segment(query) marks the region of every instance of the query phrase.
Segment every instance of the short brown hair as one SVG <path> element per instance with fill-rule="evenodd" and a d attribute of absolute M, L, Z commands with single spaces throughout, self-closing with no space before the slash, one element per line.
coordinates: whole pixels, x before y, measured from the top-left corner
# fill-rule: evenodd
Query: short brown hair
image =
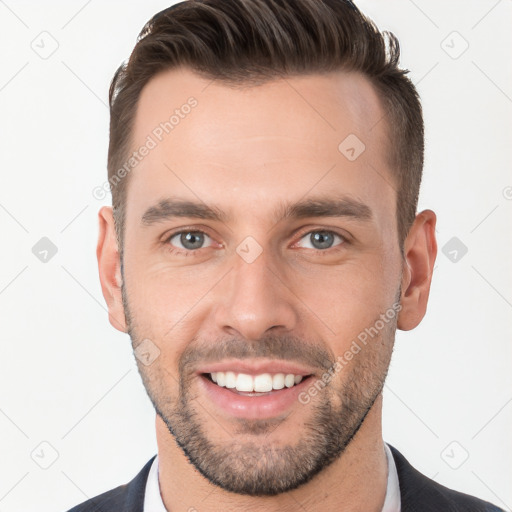
<path fill-rule="evenodd" d="M 120 179 L 116 173 L 128 157 L 132 142 L 131 137 L 139 97 L 144 86 L 158 73 L 184 65 L 205 78 L 214 79 L 231 86 L 245 86 L 258 85 L 278 78 L 341 70 L 361 72 L 373 84 L 385 110 L 390 142 L 389 155 L 397 197 L 397 225 L 400 248 L 415 217 L 424 159 L 424 131 L 421 105 L 415 87 L 398 64 L 400 53 L 398 40 L 392 33 L 379 31 L 371 20 L 364 16 L 350 0 L 188 0 L 176 4 L 158 13 L 143 27 L 129 60 L 116 71 L 110 87 L 110 139 L 108 155 L 108 170 L 117 236 L 122 255 L 127 186 L 128 178 Z"/>

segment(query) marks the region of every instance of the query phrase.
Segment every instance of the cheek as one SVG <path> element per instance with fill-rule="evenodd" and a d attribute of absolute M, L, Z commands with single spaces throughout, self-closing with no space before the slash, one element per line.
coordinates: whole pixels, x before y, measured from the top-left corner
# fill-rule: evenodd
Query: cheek
<path fill-rule="evenodd" d="M 156 404 L 158 410 L 163 412 L 173 410 L 178 403 L 180 394 L 179 375 L 168 363 L 168 355 L 162 352 L 158 358 L 150 365 L 145 365 L 138 362 L 139 371 L 145 388 L 150 396 L 152 401 Z"/>
<path fill-rule="evenodd" d="M 130 262 L 126 265 L 129 270 L 125 276 L 126 293 L 136 336 L 140 340 L 147 338 L 155 342 L 161 352 L 160 363 L 177 374 L 177 366 L 180 355 L 197 332 L 198 324 L 203 320 L 197 316 L 203 312 L 208 302 L 208 293 L 218 279 L 218 272 L 213 272 L 207 276 L 197 270 L 190 269 L 171 269 L 167 266 L 157 264 L 153 265 L 141 265 L 136 271 L 134 265 L 130 266 Z"/>
<path fill-rule="evenodd" d="M 378 255 L 363 258 L 346 263 L 337 269 L 321 270 L 315 278 L 296 277 L 297 294 L 326 328 L 326 339 L 330 344 L 335 353 L 343 353 L 352 341 L 367 329 L 372 328 L 381 315 L 387 313 L 392 318 L 395 313 L 392 307 L 395 301 L 399 285 L 399 267 L 385 260 L 380 251 Z"/>
<path fill-rule="evenodd" d="M 125 270 L 126 268 L 125 282 L 130 304 L 136 314 L 142 321 L 146 319 L 154 321 L 158 319 L 164 319 L 168 322 L 177 322 L 201 295 L 202 290 L 207 284 L 202 276 L 198 277 L 192 268 L 173 268 L 163 263 L 151 263 L 141 257 L 138 261 L 134 258 L 126 261 Z"/>

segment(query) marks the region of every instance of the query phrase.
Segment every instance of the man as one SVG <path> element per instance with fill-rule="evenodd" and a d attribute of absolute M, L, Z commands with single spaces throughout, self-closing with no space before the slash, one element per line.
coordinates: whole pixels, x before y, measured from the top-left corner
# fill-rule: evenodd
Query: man
<path fill-rule="evenodd" d="M 77 506 L 72 511 L 319 511 L 488 511 L 501 509 L 475 498 L 448 489 L 417 472 L 397 450 L 381 439 L 382 392 L 397 330 L 415 329 L 425 314 L 436 251 L 434 211 L 416 212 L 423 162 L 423 119 L 415 87 L 398 67 L 399 47 L 394 35 L 384 35 L 347 0 L 190 0 L 160 12 L 144 28 L 129 61 L 117 71 L 110 89 L 111 123 L 108 169 L 114 207 L 99 210 L 100 230 L 97 252 L 101 284 L 112 326 L 130 334 L 139 371 L 155 410 L 158 452 L 131 482 Z"/>

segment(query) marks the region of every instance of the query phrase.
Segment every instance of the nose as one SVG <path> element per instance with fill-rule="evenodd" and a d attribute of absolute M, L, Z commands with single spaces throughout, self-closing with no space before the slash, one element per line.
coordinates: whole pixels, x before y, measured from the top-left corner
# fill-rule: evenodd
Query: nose
<path fill-rule="evenodd" d="M 246 339 L 257 340 L 262 338 L 267 331 L 291 331 L 295 328 L 300 317 L 298 313 L 293 294 L 283 273 L 278 271 L 276 266 L 271 264 L 270 259 L 264 250 L 255 260 L 249 263 L 237 255 L 234 256 L 234 266 L 223 281 L 221 287 L 218 291 L 219 298 L 215 312 L 215 319 L 216 327 L 229 334 L 240 336 Z"/>

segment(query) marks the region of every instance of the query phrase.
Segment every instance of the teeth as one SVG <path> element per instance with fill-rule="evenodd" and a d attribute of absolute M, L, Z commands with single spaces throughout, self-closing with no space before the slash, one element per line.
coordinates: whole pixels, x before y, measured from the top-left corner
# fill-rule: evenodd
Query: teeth
<path fill-rule="evenodd" d="M 285 377 L 285 386 L 289 388 L 293 386 L 294 384 L 294 375 L 292 374 L 287 374 Z"/>
<path fill-rule="evenodd" d="M 266 373 L 266 374 L 257 375 L 254 379 L 254 391 L 259 392 L 268 392 L 272 390 L 273 386 L 273 379 L 270 374 Z"/>
<path fill-rule="evenodd" d="M 273 376 L 273 381 L 272 385 L 273 389 L 278 390 L 283 389 L 285 385 L 285 375 L 282 373 L 278 373 Z"/>
<path fill-rule="evenodd" d="M 235 388 L 236 386 L 236 374 L 233 372 L 225 372 L 225 386 L 228 388 Z"/>
<path fill-rule="evenodd" d="M 223 372 L 217 372 L 217 384 L 222 387 L 226 386 L 225 385 L 225 373 Z"/>
<path fill-rule="evenodd" d="M 248 392 L 252 392 L 254 389 L 254 380 L 250 375 L 244 374 L 238 374 L 236 381 L 236 389 L 239 391 Z"/>
<path fill-rule="evenodd" d="M 243 392 L 268 392 L 272 390 L 279 390 L 285 387 L 290 388 L 302 381 L 303 376 L 299 375 L 278 373 L 273 375 L 268 373 L 253 376 L 241 373 L 237 374 L 231 371 L 226 372 L 214 372 L 210 374 L 213 381 L 217 383 L 220 387 L 224 387 Z"/>

